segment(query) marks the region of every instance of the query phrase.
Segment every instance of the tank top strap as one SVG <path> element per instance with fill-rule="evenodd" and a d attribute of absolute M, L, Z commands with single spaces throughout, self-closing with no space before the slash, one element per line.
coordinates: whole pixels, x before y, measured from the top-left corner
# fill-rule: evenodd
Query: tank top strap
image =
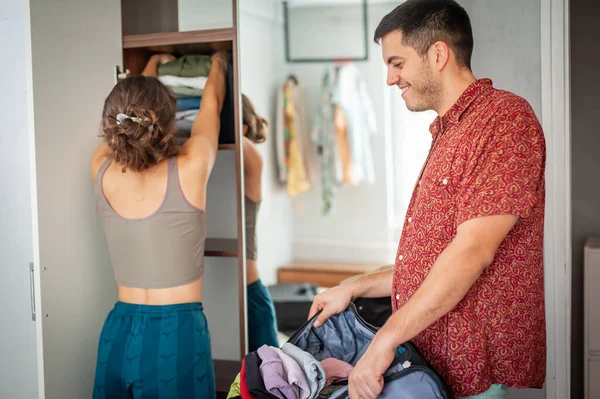
<path fill-rule="evenodd" d="M 168 190 L 173 192 L 173 189 L 177 189 L 179 186 L 179 181 L 178 166 L 177 157 L 172 157 L 168 159 Z"/>
<path fill-rule="evenodd" d="M 98 171 L 96 176 L 95 189 L 96 193 L 103 196 L 102 183 L 103 177 L 110 164 L 111 164 L 113 160 L 111 157 L 107 157 L 107 158 L 102 164 Z"/>
<path fill-rule="evenodd" d="M 165 205 L 172 209 L 185 209 L 187 205 L 186 201 L 181 190 L 178 167 L 178 162 L 177 157 L 172 157 L 168 159 L 168 176 L 166 197 Z"/>

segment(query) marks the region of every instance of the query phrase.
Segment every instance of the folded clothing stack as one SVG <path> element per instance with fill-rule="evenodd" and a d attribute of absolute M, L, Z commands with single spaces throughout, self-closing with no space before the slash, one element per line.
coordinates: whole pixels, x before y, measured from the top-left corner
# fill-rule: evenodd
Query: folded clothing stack
<path fill-rule="evenodd" d="M 172 62 L 163 64 L 158 67 L 158 79 L 174 93 L 177 99 L 176 108 L 176 114 L 177 136 L 184 140 L 190 136 L 192 124 L 199 110 L 202 94 L 205 87 L 210 69 L 211 63 L 209 55 L 184 55 Z"/>
<path fill-rule="evenodd" d="M 281 349 L 264 345 L 254 352 L 249 353 L 243 360 L 242 370 L 231 387 L 228 398 L 287 399 L 308 399 L 333 398 L 342 396 L 347 390 L 347 380 L 353 368 L 350 364 L 334 358 L 329 358 L 318 361 L 309 353 L 300 349 L 291 343 L 286 343 Z"/>

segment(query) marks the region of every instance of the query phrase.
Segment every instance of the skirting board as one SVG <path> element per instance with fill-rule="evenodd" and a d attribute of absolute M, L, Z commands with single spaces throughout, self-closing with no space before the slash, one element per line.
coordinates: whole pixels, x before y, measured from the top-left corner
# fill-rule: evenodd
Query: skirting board
<path fill-rule="evenodd" d="M 292 241 L 292 259 L 299 260 L 314 260 L 334 262 L 363 263 L 381 263 L 381 266 L 394 263 L 395 254 L 397 247 L 397 243 L 358 242 L 350 241 L 320 240 L 309 240 L 297 239 Z"/>

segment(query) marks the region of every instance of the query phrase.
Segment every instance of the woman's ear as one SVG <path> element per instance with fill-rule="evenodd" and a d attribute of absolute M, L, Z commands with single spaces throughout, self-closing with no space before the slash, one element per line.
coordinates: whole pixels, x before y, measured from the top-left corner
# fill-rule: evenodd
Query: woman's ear
<path fill-rule="evenodd" d="M 243 127 L 243 135 L 246 136 L 248 131 L 248 125 L 244 124 Z"/>

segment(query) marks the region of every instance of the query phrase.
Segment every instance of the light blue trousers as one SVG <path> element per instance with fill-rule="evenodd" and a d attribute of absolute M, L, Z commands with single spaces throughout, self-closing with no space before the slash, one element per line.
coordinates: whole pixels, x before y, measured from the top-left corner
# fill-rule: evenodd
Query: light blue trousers
<path fill-rule="evenodd" d="M 493 384 L 490 389 L 482 393 L 477 395 L 460 398 L 461 399 L 506 399 L 507 389 L 505 385 L 499 384 Z"/>

